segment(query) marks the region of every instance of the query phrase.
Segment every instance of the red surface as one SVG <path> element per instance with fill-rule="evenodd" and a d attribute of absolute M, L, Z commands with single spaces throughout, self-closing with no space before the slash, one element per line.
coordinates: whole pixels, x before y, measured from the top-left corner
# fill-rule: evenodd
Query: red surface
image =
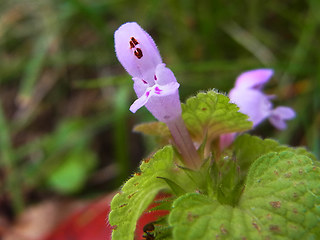
<path fill-rule="evenodd" d="M 71 216 L 54 230 L 45 240 L 84 240 L 97 239 L 95 240 L 104 239 L 111 239 L 111 235 L 112 229 L 110 225 L 108 225 L 106 218 L 110 210 L 110 198 L 105 198 L 89 205 L 84 209 L 75 213 Z"/>
<path fill-rule="evenodd" d="M 107 218 L 110 211 L 110 204 L 111 198 L 103 198 L 89 205 L 84 209 L 75 213 L 54 230 L 45 240 L 107 240 L 111 239 L 112 227 L 108 222 Z M 143 239 L 143 227 L 148 223 L 152 222 L 156 220 L 160 217 L 170 213 L 165 210 L 158 210 L 150 212 L 147 211 L 158 204 L 152 203 L 148 209 L 141 217 L 138 222 L 135 234 L 137 239 Z M 156 200 L 163 199 L 169 196 L 162 194 L 157 196 Z"/>

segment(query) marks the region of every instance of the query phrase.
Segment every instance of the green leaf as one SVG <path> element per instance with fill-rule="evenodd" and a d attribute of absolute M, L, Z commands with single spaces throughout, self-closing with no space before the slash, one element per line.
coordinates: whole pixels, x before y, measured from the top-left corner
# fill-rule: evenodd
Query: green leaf
<path fill-rule="evenodd" d="M 210 91 L 206 93 L 199 93 L 197 96 L 189 98 L 186 102 L 186 104 L 182 104 L 182 116 L 189 131 L 193 139 L 201 143 L 206 134 L 211 141 L 223 133 L 240 132 L 248 130 L 252 127 L 252 123 L 247 120 L 247 116 L 239 112 L 239 108 L 234 104 L 230 103 L 228 97 L 215 91 Z"/>
<path fill-rule="evenodd" d="M 252 123 L 247 120 L 247 116 L 239 112 L 239 108 L 234 104 L 229 102 L 229 97 L 214 91 L 210 91 L 206 93 L 200 93 L 196 96 L 188 99 L 186 104 L 182 104 L 182 116 L 188 130 L 195 141 L 202 143 L 207 134 L 209 143 L 221 134 L 235 132 L 242 132 L 251 129 Z M 159 137 L 162 141 L 162 143 L 167 143 L 169 138 L 171 137 L 170 133 L 166 125 L 161 122 L 153 122 L 137 125 L 133 130 L 144 134 Z"/>
<path fill-rule="evenodd" d="M 170 132 L 165 123 L 161 122 L 150 122 L 141 124 L 135 126 L 133 130 L 136 132 L 140 132 L 147 135 L 155 136 L 159 136 L 164 138 L 168 138 L 171 136 L 170 133 Z"/>
<path fill-rule="evenodd" d="M 169 130 L 165 123 L 161 122 L 150 122 L 141 124 L 135 126 L 133 130 L 136 132 L 142 133 L 146 135 L 154 136 L 158 138 L 158 142 L 163 145 L 168 144 L 171 137 L 170 131 Z"/>
<path fill-rule="evenodd" d="M 285 145 L 281 145 L 276 141 L 272 139 L 262 139 L 256 136 L 252 136 L 248 134 L 245 134 L 238 137 L 234 142 L 233 147 L 237 161 L 240 167 L 242 177 L 246 176 L 249 168 L 252 163 L 261 156 L 267 153 L 272 152 L 279 152 L 287 150 L 292 151 L 298 154 L 306 155 L 314 161 L 317 161 L 314 155 L 306 150 L 305 148 L 300 147 L 296 148 L 292 148 Z"/>
<path fill-rule="evenodd" d="M 267 153 L 272 152 L 279 152 L 290 148 L 286 147 L 288 146 L 280 145 L 277 141 L 270 139 L 266 139 L 264 140 L 256 136 L 252 136 L 248 134 L 244 134 L 236 138 L 236 139 L 233 145 L 234 150 L 237 162 L 239 164 L 242 176 L 246 176 L 249 168 L 252 163 L 261 156 Z"/>
<path fill-rule="evenodd" d="M 272 236 L 276 238 L 286 237 L 290 239 L 319 239 L 320 235 L 320 210 L 319 206 L 320 202 L 320 168 L 315 166 L 310 158 L 304 155 L 295 154 L 295 152 L 285 151 L 278 153 L 269 153 L 263 156 L 254 162 L 248 173 L 246 189 L 239 203 L 240 207 L 248 210 L 248 212 L 256 217 L 259 221 L 258 225 L 265 236 Z"/>
<path fill-rule="evenodd" d="M 229 239 L 241 239 L 241 232 L 247 229 L 242 229 L 246 221 L 250 221 L 250 216 L 238 208 L 233 208 L 228 205 L 222 205 L 216 200 L 211 199 L 204 195 L 193 193 L 189 193 L 177 199 L 173 204 L 173 209 L 169 216 L 169 223 L 173 228 L 173 239 L 182 239 L 186 240 L 191 239 L 195 239 L 199 240 L 203 239 L 228 239 L 225 237 L 229 236 Z M 250 239 L 257 239 L 258 234 L 252 234 Z"/>
<path fill-rule="evenodd" d="M 171 189 L 173 193 L 177 196 L 179 196 L 184 194 L 187 192 L 184 189 L 173 181 L 167 178 L 161 177 L 157 177 L 160 179 L 164 180 Z"/>
<path fill-rule="evenodd" d="M 111 206 L 112 211 L 109 215 L 109 221 L 111 225 L 116 225 L 116 227 L 113 231 L 112 235 L 112 239 L 117 240 L 117 239 L 124 240 L 130 240 L 134 239 L 134 233 L 137 221 L 143 212 L 153 200 L 159 191 L 164 190 L 170 190 L 167 184 L 164 180 L 157 178 L 160 177 L 170 179 L 170 175 L 173 175 L 172 170 L 174 166 L 173 161 L 173 150 L 171 146 L 167 146 L 160 150 L 151 158 L 144 161 L 140 167 L 141 172 L 137 173 L 124 184 L 120 192 L 112 199 Z"/>
<path fill-rule="evenodd" d="M 173 227 L 173 239 L 275 239 L 319 239 L 320 235 L 320 210 L 319 206 L 320 202 L 320 169 L 314 165 L 312 161 L 308 156 L 299 154 L 292 151 L 286 151 L 282 152 L 273 152 L 265 154 L 255 161 L 249 171 L 244 191 L 237 206 L 224 205 L 215 199 L 210 198 L 204 195 L 193 193 L 186 194 L 175 200 L 173 204 L 173 209 L 169 216 L 169 225 Z"/>
<path fill-rule="evenodd" d="M 90 172 L 95 166 L 97 162 L 96 156 L 89 150 L 85 148 L 79 148 L 63 156 L 63 160 L 60 165 L 53 170 L 48 177 L 47 181 L 47 185 L 51 188 L 61 193 L 65 194 L 69 194 L 77 192 L 81 189 L 88 177 Z"/>

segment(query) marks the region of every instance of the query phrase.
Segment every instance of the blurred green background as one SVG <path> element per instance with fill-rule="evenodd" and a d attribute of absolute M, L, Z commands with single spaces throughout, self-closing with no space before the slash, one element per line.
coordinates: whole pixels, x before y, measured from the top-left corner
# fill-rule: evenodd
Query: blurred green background
<path fill-rule="evenodd" d="M 242 71 L 258 68 L 274 68 L 275 74 L 265 91 L 278 96 L 274 103 L 294 107 L 298 116 L 289 122 L 288 129 L 282 132 L 277 131 L 266 121 L 253 132 L 257 135 L 276 138 L 283 143 L 298 146 L 304 145 L 316 155 L 320 157 L 320 43 L 320 0 L 272 0 L 268 1 L 250 0 L 240 1 L 210 0 L 134 0 L 1 0 L 0 5 L 0 159 L 0 210 L 13 215 L 23 210 L 28 204 L 56 196 L 90 197 L 105 193 L 119 187 L 135 168 L 141 159 L 155 148 L 153 138 L 146 138 L 132 132 L 133 125 L 154 119 L 144 108 L 134 115 L 128 110 L 135 97 L 130 77 L 117 60 L 114 51 L 113 33 L 122 24 L 128 21 L 136 21 L 152 35 L 167 66 L 172 69 L 181 85 L 180 92 L 182 101 L 199 91 L 215 88 L 227 93 L 232 87 L 235 79 Z"/>

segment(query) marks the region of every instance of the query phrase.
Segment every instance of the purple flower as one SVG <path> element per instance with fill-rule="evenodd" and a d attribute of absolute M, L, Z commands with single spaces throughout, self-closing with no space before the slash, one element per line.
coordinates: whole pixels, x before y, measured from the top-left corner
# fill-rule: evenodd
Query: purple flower
<path fill-rule="evenodd" d="M 166 123 L 172 121 L 181 115 L 181 106 L 179 98 L 178 88 L 180 86 L 171 70 L 162 63 L 161 57 L 155 43 L 148 33 L 147 33 L 135 22 L 122 24 L 115 33 L 115 48 L 117 56 L 120 62 L 130 75 L 131 75 L 134 82 L 134 89 L 138 97 L 138 99 L 131 105 L 130 110 L 134 113 L 143 106 L 146 106 L 147 108 L 158 120 Z"/>
<path fill-rule="evenodd" d="M 181 114 L 182 112 L 178 89 L 180 85 L 177 81 L 172 71 L 162 63 L 161 57 L 155 43 L 148 33 L 146 33 L 137 23 L 132 22 L 121 25 L 114 35 L 115 41 L 115 48 L 118 59 L 123 66 L 132 77 L 134 84 L 134 90 L 139 98 L 131 105 L 130 110 L 134 113 L 144 105 L 159 121 L 165 122 L 169 129 L 173 138 L 175 144 L 182 156 L 186 165 L 192 169 L 197 169 L 202 164 L 198 154 L 182 119 Z"/>
<path fill-rule="evenodd" d="M 253 128 L 260 124 L 263 120 L 267 119 L 278 129 L 283 131 L 286 127 L 286 120 L 289 120 L 295 117 L 295 111 L 288 107 L 281 106 L 274 108 L 271 101 L 275 96 L 271 95 L 267 95 L 262 92 L 263 86 L 269 81 L 273 74 L 273 70 L 269 69 L 258 69 L 256 70 L 248 71 L 241 74 L 237 79 L 235 83 L 235 87 L 229 92 L 230 101 L 237 104 L 240 110 L 239 111 L 249 116 L 249 120 L 253 122 Z M 222 135 L 220 138 L 220 148 L 222 149 L 227 146 L 231 144 L 236 135 L 234 132 L 230 134 Z"/>
<path fill-rule="evenodd" d="M 239 106 L 241 112 L 249 116 L 249 120 L 253 122 L 253 127 L 257 126 L 260 123 L 267 118 L 277 129 L 282 130 L 286 128 L 285 120 L 291 119 L 295 117 L 295 112 L 291 108 L 282 106 L 273 109 L 273 106 L 271 100 L 274 96 L 267 95 L 262 92 L 263 87 L 270 79 L 273 74 L 273 70 L 269 69 L 258 69 L 256 70 L 248 71 L 241 74 L 237 79 L 234 88 L 229 92 L 229 96 L 232 102 L 233 102 Z"/>

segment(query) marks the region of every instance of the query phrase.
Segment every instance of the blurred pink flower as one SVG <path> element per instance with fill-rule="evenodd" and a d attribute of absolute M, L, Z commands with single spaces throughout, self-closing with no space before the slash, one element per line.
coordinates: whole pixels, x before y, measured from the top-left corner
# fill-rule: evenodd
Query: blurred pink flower
<path fill-rule="evenodd" d="M 260 123 L 266 119 L 269 119 L 270 123 L 275 127 L 280 130 L 284 130 L 287 126 L 285 121 L 294 118 L 295 114 L 294 110 L 288 107 L 282 106 L 274 108 L 271 101 L 275 96 L 265 95 L 262 91 L 263 86 L 269 81 L 273 74 L 273 70 L 269 69 L 256 69 L 258 70 L 253 70 L 242 73 L 237 79 L 235 83 L 235 87 L 229 92 L 230 101 L 234 103 L 239 107 L 239 111 L 249 116 L 249 120 L 253 122 L 253 128 L 260 124 Z M 226 147 L 232 143 L 236 135 L 234 132 L 230 134 L 225 134 L 220 137 L 220 148 L 222 149 Z"/>

